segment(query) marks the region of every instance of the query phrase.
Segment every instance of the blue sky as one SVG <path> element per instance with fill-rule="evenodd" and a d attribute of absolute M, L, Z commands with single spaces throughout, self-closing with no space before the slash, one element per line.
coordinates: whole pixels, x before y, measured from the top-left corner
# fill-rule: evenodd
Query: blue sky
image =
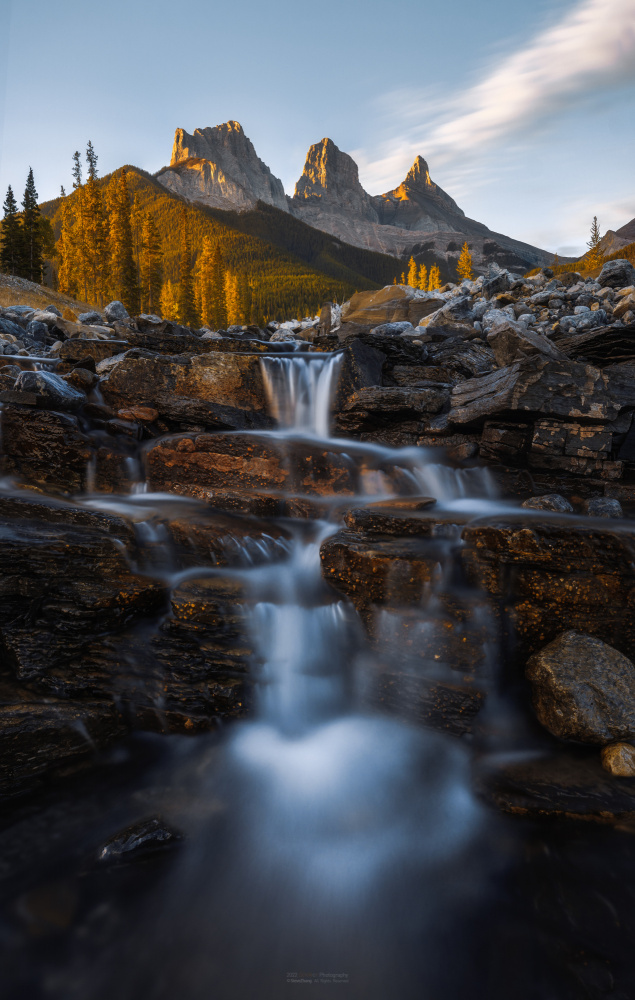
<path fill-rule="evenodd" d="M 103 174 L 128 161 L 153 172 L 169 162 L 174 128 L 193 129 L 238 119 L 261 156 L 291 194 L 310 144 L 327 135 L 359 161 L 361 182 L 374 194 L 398 185 L 418 152 L 428 159 L 432 178 L 454 196 L 466 213 L 498 231 L 562 253 L 583 249 L 592 216 L 597 213 L 603 230 L 619 227 L 635 215 L 635 0 L 536 0 L 530 5 L 510 4 L 509 0 L 437 1 L 324 0 L 318 7 L 283 0 L 234 2 L 110 0 L 108 7 L 77 0 L 4 0 L 0 5 L 0 35 L 4 40 L 0 80 L 0 192 L 11 183 L 21 196 L 28 167 L 33 166 L 40 197 L 49 198 L 70 185 L 71 153 L 92 138 Z"/>

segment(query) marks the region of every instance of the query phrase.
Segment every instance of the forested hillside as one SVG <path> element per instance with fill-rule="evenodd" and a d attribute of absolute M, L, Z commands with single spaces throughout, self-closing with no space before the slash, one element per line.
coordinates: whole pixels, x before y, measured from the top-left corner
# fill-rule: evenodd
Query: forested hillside
<path fill-rule="evenodd" d="M 180 197 L 167 191 L 152 176 L 133 166 L 127 166 L 111 175 L 93 180 L 101 199 L 106 241 L 111 240 L 112 224 L 123 170 L 128 193 L 133 257 L 137 275 L 140 308 L 161 311 L 156 291 L 152 302 L 144 285 L 144 234 L 151 218 L 155 233 L 154 240 L 164 303 L 172 296 L 177 310 L 184 265 L 184 227 L 189 245 L 191 276 L 200 321 L 211 321 L 204 313 L 205 295 L 198 266 L 205 258 L 205 248 L 219 251 L 226 282 L 230 282 L 226 321 L 256 321 L 315 313 L 325 299 L 343 301 L 356 290 L 369 289 L 392 282 L 403 269 L 398 259 L 352 247 L 272 207 L 260 204 L 256 210 L 244 213 L 217 210 L 185 203 Z M 61 289 L 96 302 L 109 296 L 124 297 L 126 293 L 113 282 L 106 288 L 99 278 L 100 269 L 93 266 L 94 284 L 91 288 L 90 266 L 83 267 L 77 247 L 90 226 L 85 218 L 90 200 L 89 182 L 68 195 L 40 205 L 43 216 L 51 220 L 58 245 L 59 281 Z M 64 213 L 68 232 L 64 236 Z M 109 249 L 104 246 L 105 261 Z M 68 266 L 62 264 L 65 254 Z"/>

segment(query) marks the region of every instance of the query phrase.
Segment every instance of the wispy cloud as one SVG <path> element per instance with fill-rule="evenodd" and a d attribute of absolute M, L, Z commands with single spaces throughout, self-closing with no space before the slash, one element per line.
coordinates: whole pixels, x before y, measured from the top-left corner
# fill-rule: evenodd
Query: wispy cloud
<path fill-rule="evenodd" d="M 400 121 L 404 129 L 399 145 L 382 157 L 372 160 L 359 151 L 363 177 L 373 187 L 386 180 L 389 173 L 421 151 L 431 159 L 434 170 L 443 164 L 451 170 L 458 158 L 487 154 L 502 143 L 511 143 L 521 134 L 525 138 L 555 116 L 582 103 L 599 92 L 622 87 L 635 79 L 635 0 L 581 0 L 556 23 L 539 32 L 529 43 L 493 65 L 471 86 L 436 107 L 436 115 L 430 116 L 430 95 L 411 97 L 406 111 L 403 99 L 398 106 L 405 111 Z"/>

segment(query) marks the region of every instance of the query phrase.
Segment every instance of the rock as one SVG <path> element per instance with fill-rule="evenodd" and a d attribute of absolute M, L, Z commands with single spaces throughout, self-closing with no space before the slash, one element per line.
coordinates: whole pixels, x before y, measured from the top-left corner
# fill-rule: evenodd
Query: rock
<path fill-rule="evenodd" d="M 82 324 L 86 324 L 90 325 L 94 324 L 98 325 L 102 323 L 102 318 L 101 314 L 95 311 L 89 311 L 89 312 L 78 314 L 78 322 Z M 119 319 L 122 317 L 113 315 L 111 319 Z M 115 303 L 111 303 L 112 306 Z"/>
<path fill-rule="evenodd" d="M 510 282 L 508 272 L 503 271 L 492 277 L 488 278 L 483 282 L 482 289 L 482 294 L 488 299 L 497 294 L 507 291 L 510 287 Z"/>
<path fill-rule="evenodd" d="M 493 328 L 515 321 L 515 315 L 512 305 L 504 308 L 490 308 L 482 315 L 480 319 L 483 331 L 487 334 L 495 329 Z"/>
<path fill-rule="evenodd" d="M 65 341 L 59 349 L 59 357 L 69 364 L 85 363 L 89 358 L 97 364 L 116 355 L 120 355 L 128 342 L 117 340 L 92 340 L 74 339 Z"/>
<path fill-rule="evenodd" d="M 182 835 L 163 821 L 160 817 L 156 816 L 133 824 L 110 838 L 98 849 L 97 859 L 100 864 L 111 864 L 115 862 L 134 860 L 141 856 L 145 857 L 150 853 L 172 845 L 182 839 Z"/>
<path fill-rule="evenodd" d="M 151 407 L 139 406 L 134 406 L 127 409 L 122 409 L 118 411 L 118 415 L 121 419 L 126 420 L 148 422 L 152 422 L 158 419 L 159 415 L 157 410 Z"/>
<path fill-rule="evenodd" d="M 76 368 L 62 377 L 64 381 L 79 391 L 87 394 L 99 380 L 98 376 L 95 373 L 83 368 Z"/>
<path fill-rule="evenodd" d="M 625 742 L 618 742 L 604 747 L 601 752 L 601 757 L 602 767 L 611 774 L 616 777 L 635 777 L 635 746 Z"/>
<path fill-rule="evenodd" d="M 285 330 L 281 329 L 276 332 L 271 336 L 270 341 L 273 343 L 282 342 L 284 343 L 295 342 L 295 334 L 289 330 Z"/>
<path fill-rule="evenodd" d="M 85 394 L 70 386 L 59 376 L 54 373 L 45 371 L 34 372 L 30 371 L 23 371 L 18 377 L 15 384 L 16 390 L 35 393 L 43 399 L 53 409 L 58 409 L 68 411 L 76 410 L 85 400 Z"/>
<path fill-rule="evenodd" d="M 341 317 L 343 323 L 367 324 L 374 327 L 386 323 L 409 321 L 409 306 L 414 297 L 414 290 L 402 285 L 389 285 L 376 292 L 357 292 L 342 307 Z"/>
<path fill-rule="evenodd" d="M 567 316 L 562 317 L 559 322 L 560 330 L 571 335 L 574 331 L 581 332 L 605 326 L 607 324 L 608 318 L 606 311 L 600 308 L 594 311 L 586 308 L 582 312 Z"/>
<path fill-rule="evenodd" d="M 605 263 L 602 268 L 598 280 L 601 287 L 622 288 L 635 284 L 635 269 L 628 259 L 617 259 Z"/>
<path fill-rule="evenodd" d="M 101 388 L 105 401 L 117 410 L 140 406 L 156 410 L 162 419 L 172 421 L 175 430 L 182 424 L 225 429 L 265 428 L 273 426 L 273 420 L 269 415 L 263 379 L 258 358 L 256 354 L 211 352 L 200 356 L 181 355 L 177 357 L 161 356 L 136 357 L 128 354 L 102 378 Z M 102 373 L 104 363 L 100 363 L 97 370 Z"/>
<path fill-rule="evenodd" d="M 618 380 L 606 380 L 599 369 L 579 363 L 548 358 L 540 353 L 487 375 L 465 381 L 452 390 L 452 407 L 449 420 L 459 425 L 477 422 L 495 414 L 532 413 L 561 418 L 585 418 L 598 422 L 615 420 L 628 404 L 629 390 L 626 383 L 620 384 Z"/>
<path fill-rule="evenodd" d="M 24 329 L 16 323 L 8 319 L 0 317 L 0 337 L 3 337 L 7 335 L 20 339 L 24 334 Z"/>
<path fill-rule="evenodd" d="M 117 300 L 114 300 L 107 304 L 104 309 L 104 315 L 107 321 L 112 322 L 119 321 L 123 322 L 130 319 L 130 317 L 123 303 Z"/>
<path fill-rule="evenodd" d="M 614 306 L 613 315 L 614 319 L 624 318 L 629 311 L 635 309 L 635 292 L 631 292 L 630 294 L 623 296 L 615 307 Z"/>
<path fill-rule="evenodd" d="M 62 314 L 59 309 L 53 305 L 49 305 L 44 307 L 43 312 L 50 313 L 62 319 Z"/>
<path fill-rule="evenodd" d="M 540 354 L 557 359 L 563 360 L 567 357 L 546 337 L 539 332 L 530 330 L 522 323 L 508 321 L 494 327 L 493 331 L 488 334 L 487 341 L 493 352 L 497 364 L 502 367 L 509 365 L 523 358 L 536 354 Z"/>
<path fill-rule="evenodd" d="M 567 631 L 530 658 L 527 664 L 526 674 L 532 685 L 533 701 L 537 716 L 542 725 L 557 737 L 587 743 L 605 744 L 610 741 L 628 740 L 635 737 L 635 665 L 620 652 L 594 636 L 574 631 Z"/>
<path fill-rule="evenodd" d="M 614 518 L 623 518 L 624 514 L 619 500 L 603 496 L 599 497 L 594 497 L 585 502 L 585 509 L 588 515 L 593 517 Z"/>
<path fill-rule="evenodd" d="M 573 512 L 573 507 L 565 498 L 557 494 L 544 494 L 546 495 L 532 497 L 524 501 L 521 506 L 525 508 L 558 512 Z"/>
<path fill-rule="evenodd" d="M 385 323 L 381 324 L 371 330 L 371 335 L 390 336 L 399 336 L 408 333 L 414 333 L 414 328 L 409 321 L 401 321 L 403 322 Z"/>
<path fill-rule="evenodd" d="M 48 334 L 48 326 L 44 323 L 39 321 L 31 320 L 27 325 L 26 331 L 33 340 L 41 344 L 45 344 Z"/>

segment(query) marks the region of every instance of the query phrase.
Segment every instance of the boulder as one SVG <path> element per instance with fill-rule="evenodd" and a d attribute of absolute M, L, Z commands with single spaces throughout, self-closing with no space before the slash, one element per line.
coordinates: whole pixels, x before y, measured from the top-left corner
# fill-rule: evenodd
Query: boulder
<path fill-rule="evenodd" d="M 78 322 L 82 324 L 92 325 L 95 324 L 100 325 L 103 321 L 101 314 L 95 311 L 89 311 L 78 315 Z M 120 317 L 113 317 L 118 319 Z"/>
<path fill-rule="evenodd" d="M 619 500 L 602 496 L 600 497 L 594 497 L 585 502 L 585 509 L 588 515 L 594 517 L 612 518 L 615 519 L 623 518 L 624 514 Z"/>
<path fill-rule="evenodd" d="M 619 742 L 608 745 L 601 750 L 601 759 L 602 767 L 611 774 L 616 777 L 626 777 L 630 778 L 635 777 L 635 746 L 625 742 Z"/>
<path fill-rule="evenodd" d="M 566 513 L 573 512 L 573 508 L 569 501 L 558 494 L 543 494 L 545 495 L 532 497 L 524 501 L 521 506 L 530 509 L 543 510 L 555 512 Z"/>
<path fill-rule="evenodd" d="M 130 316 L 122 302 L 115 300 L 107 304 L 104 310 L 105 319 L 110 322 L 119 321 L 123 322 L 130 319 Z"/>
<path fill-rule="evenodd" d="M 53 314 L 61 319 L 62 313 L 58 308 L 53 305 L 49 305 L 44 307 L 44 312 Z"/>
<path fill-rule="evenodd" d="M 9 319 L 0 317 L 0 337 L 7 335 L 20 339 L 24 334 L 24 328 Z"/>
<path fill-rule="evenodd" d="M 27 325 L 26 331 L 30 338 L 37 343 L 45 345 L 48 334 L 48 328 L 46 324 L 39 321 L 31 320 Z"/>
<path fill-rule="evenodd" d="M 397 285 L 388 285 L 378 291 L 357 292 L 342 306 L 341 317 L 343 323 L 353 323 L 377 326 L 383 323 L 406 321 L 411 321 L 409 314 L 409 306 L 415 295 L 414 289 L 407 286 Z"/>
<path fill-rule="evenodd" d="M 594 636 L 576 631 L 566 631 L 530 658 L 527 664 L 526 674 L 532 685 L 533 702 L 539 722 L 554 735 L 562 739 L 602 745 L 614 741 L 628 740 L 635 737 L 635 665 L 619 651 Z"/>
<path fill-rule="evenodd" d="M 566 356 L 544 335 L 536 331 L 529 330 L 526 325 L 518 322 L 507 321 L 497 326 L 487 335 L 487 342 L 493 351 L 496 362 L 501 368 L 523 358 L 536 354 L 541 354 L 552 358 L 564 360 Z"/>
<path fill-rule="evenodd" d="M 618 259 L 606 262 L 603 266 L 598 279 L 600 287 L 623 288 L 627 286 L 635 284 L 635 269 L 628 259 Z"/>
<path fill-rule="evenodd" d="M 399 336 L 408 333 L 414 333 L 414 326 L 408 321 L 401 321 L 403 322 L 385 323 L 381 324 L 371 330 L 371 334 L 375 335 L 392 336 Z"/>
<path fill-rule="evenodd" d="M 39 398 L 38 404 L 54 410 L 72 411 L 78 409 L 86 399 L 84 393 L 67 384 L 60 376 L 52 372 L 44 371 L 24 371 L 18 377 L 15 383 L 16 391 L 36 394 Z"/>

